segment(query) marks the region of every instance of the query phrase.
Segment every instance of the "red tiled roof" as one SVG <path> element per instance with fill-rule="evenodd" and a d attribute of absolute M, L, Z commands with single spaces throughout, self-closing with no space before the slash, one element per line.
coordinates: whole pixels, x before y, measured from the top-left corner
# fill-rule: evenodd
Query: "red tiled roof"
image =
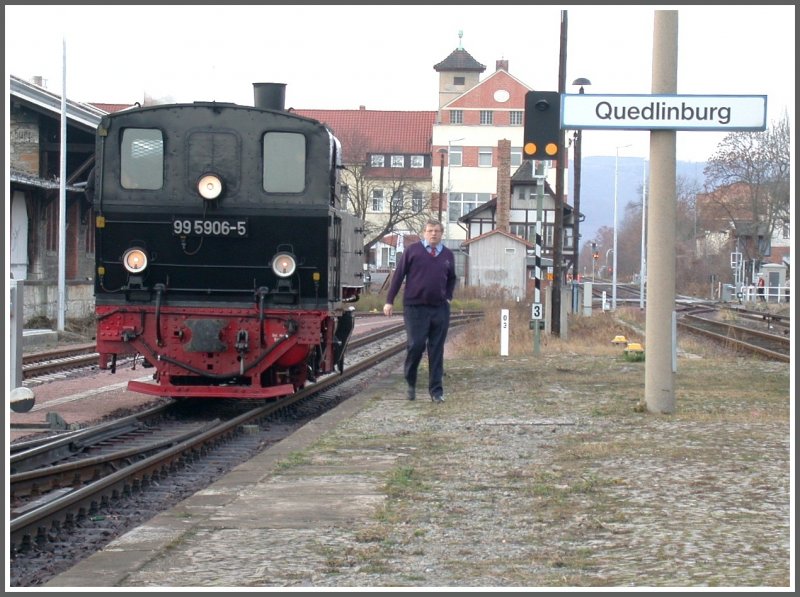
<path fill-rule="evenodd" d="M 108 113 L 118 112 L 119 111 L 133 107 L 136 104 L 119 104 L 101 103 L 97 103 L 93 102 L 89 104 L 95 107 Z"/>
<path fill-rule="evenodd" d="M 362 162 L 368 153 L 388 153 L 429 155 L 431 151 L 432 128 L 436 117 L 437 111 L 381 111 L 361 109 L 353 110 L 293 109 L 293 113 L 321 121 L 330 128 L 342 144 L 345 163 Z"/>
<path fill-rule="evenodd" d="M 394 234 L 390 234 L 381 238 L 381 242 L 387 245 L 397 247 L 400 235 Z M 403 246 L 407 246 L 420 241 L 421 237 L 416 234 L 406 234 L 402 235 L 403 241 Z"/>

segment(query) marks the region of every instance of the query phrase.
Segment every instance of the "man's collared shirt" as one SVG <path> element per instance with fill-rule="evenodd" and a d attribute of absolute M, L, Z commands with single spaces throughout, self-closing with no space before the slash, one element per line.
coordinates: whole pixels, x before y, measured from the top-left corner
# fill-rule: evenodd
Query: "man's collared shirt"
<path fill-rule="evenodd" d="M 423 245 L 425 246 L 426 252 L 430 254 L 432 245 L 428 243 L 423 241 Z M 442 247 L 441 243 L 435 247 L 436 255 L 437 256 L 441 253 L 442 249 Z"/>

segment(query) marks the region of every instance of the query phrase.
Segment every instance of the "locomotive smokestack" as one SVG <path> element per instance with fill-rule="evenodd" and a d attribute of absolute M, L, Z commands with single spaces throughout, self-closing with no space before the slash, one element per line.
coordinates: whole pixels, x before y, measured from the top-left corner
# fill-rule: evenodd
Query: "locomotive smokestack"
<path fill-rule="evenodd" d="M 276 110 L 284 110 L 285 100 L 285 92 L 286 84 L 280 83 L 253 83 L 254 91 L 254 106 L 258 108 Z"/>

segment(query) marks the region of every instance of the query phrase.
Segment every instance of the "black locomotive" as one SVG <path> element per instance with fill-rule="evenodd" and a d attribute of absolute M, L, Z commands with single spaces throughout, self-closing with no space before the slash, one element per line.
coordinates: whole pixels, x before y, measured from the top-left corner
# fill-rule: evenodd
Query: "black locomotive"
<path fill-rule="evenodd" d="M 257 399 L 273 398 L 292 393 L 320 375 L 342 370 L 345 351 L 354 326 L 354 306 L 363 288 L 363 233 L 361 221 L 344 210 L 339 198 L 340 144 L 331 131 L 319 122 L 284 111 L 284 84 L 254 84 L 255 106 L 210 102 L 139 107 L 103 116 L 97 132 L 93 200 L 96 219 L 96 337 L 101 367 L 115 370 L 118 355 L 138 355 L 155 368 L 153 382 L 129 381 L 130 390 L 158 396 Z"/>

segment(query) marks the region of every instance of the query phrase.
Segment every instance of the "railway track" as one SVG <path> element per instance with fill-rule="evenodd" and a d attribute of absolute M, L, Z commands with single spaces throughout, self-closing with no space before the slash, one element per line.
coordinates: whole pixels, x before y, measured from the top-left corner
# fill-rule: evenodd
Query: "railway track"
<path fill-rule="evenodd" d="M 790 317 L 761 310 L 751 310 L 738 305 L 723 304 L 689 297 L 678 296 L 676 302 L 677 324 L 679 331 L 700 335 L 721 345 L 726 348 L 755 355 L 782 362 L 790 362 Z M 618 304 L 639 304 L 640 293 L 638 287 L 627 285 L 618 285 Z M 602 298 L 602 289 L 593 289 L 593 296 Z"/>
<path fill-rule="evenodd" d="M 24 381 L 62 371 L 96 365 L 98 360 L 95 343 L 85 343 L 23 356 L 22 371 Z"/>
<path fill-rule="evenodd" d="M 684 313 L 677 323 L 680 329 L 715 340 L 727 347 L 763 356 L 773 360 L 790 363 L 790 338 L 786 335 L 781 335 L 757 329 L 751 326 L 745 326 L 731 321 L 719 320 L 711 318 L 719 312 L 706 309 L 696 312 Z"/>
<path fill-rule="evenodd" d="M 191 406 L 190 401 L 173 401 L 141 413 L 102 425 L 48 439 L 39 439 L 12 447 L 11 459 L 9 527 L 13 558 L 35 552 L 91 517 L 113 502 L 158 484 L 191 463 L 242 436 L 248 428 L 257 429 L 279 416 L 296 412 L 298 408 L 312 411 L 315 416 L 339 403 L 342 398 L 334 388 L 348 383 L 405 350 L 405 336 L 402 324 L 354 339 L 348 350 L 349 355 L 343 373 L 329 375 L 293 395 L 280 400 L 244 406 L 241 402 L 229 401 L 245 411 L 221 420 L 217 417 L 202 421 L 195 417 L 181 417 L 179 409 Z M 474 319 L 476 314 L 453 316 L 452 327 L 462 325 Z M 294 431 L 294 425 L 282 426 L 284 436 Z M 297 414 L 290 414 L 289 419 L 299 420 Z M 205 407 L 219 403 L 203 401 Z"/>

